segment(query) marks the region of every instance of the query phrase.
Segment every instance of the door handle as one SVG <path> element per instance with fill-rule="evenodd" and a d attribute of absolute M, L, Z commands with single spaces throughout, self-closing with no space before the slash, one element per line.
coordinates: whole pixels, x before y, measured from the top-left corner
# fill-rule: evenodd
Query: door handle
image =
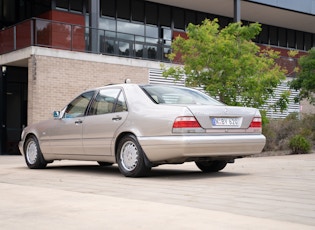
<path fill-rule="evenodd" d="M 117 121 L 122 119 L 122 117 L 118 116 L 112 118 L 113 121 Z"/>
<path fill-rule="evenodd" d="M 75 123 L 76 125 L 81 124 L 84 122 L 81 120 L 76 120 Z"/>

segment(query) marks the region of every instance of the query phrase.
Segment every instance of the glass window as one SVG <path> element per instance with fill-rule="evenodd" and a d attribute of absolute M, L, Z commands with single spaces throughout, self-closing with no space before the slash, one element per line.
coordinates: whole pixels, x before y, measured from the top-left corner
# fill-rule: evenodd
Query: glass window
<path fill-rule="evenodd" d="M 277 47 L 278 43 L 278 32 L 277 27 L 271 26 L 270 25 L 269 29 L 270 45 L 276 45 Z"/>
<path fill-rule="evenodd" d="M 101 14 L 104 16 L 115 17 L 116 15 L 116 11 L 115 2 L 117 1 L 113 0 L 101 0 L 100 4 L 101 10 Z"/>
<path fill-rule="evenodd" d="M 118 45 L 119 55 L 126 56 L 130 56 L 132 51 L 131 43 L 129 42 L 122 41 L 118 41 Z"/>
<path fill-rule="evenodd" d="M 287 47 L 287 33 L 286 29 L 282 28 L 278 28 L 279 44 L 279 46 L 286 47 Z"/>
<path fill-rule="evenodd" d="M 146 37 L 157 38 L 158 38 L 158 27 L 150 26 L 146 26 Z"/>
<path fill-rule="evenodd" d="M 160 5 L 159 8 L 159 16 L 160 24 L 161 26 L 165 26 L 170 27 L 171 25 L 171 8 L 168 6 L 164 5 Z"/>
<path fill-rule="evenodd" d="M 299 31 L 296 31 L 296 43 L 297 49 L 304 50 L 304 36 L 303 32 Z"/>
<path fill-rule="evenodd" d="M 172 33 L 171 29 L 167 28 L 162 28 L 163 38 L 165 40 L 171 40 L 172 38 Z"/>
<path fill-rule="evenodd" d="M 117 21 L 117 31 L 120 32 L 127 33 L 135 35 L 139 35 L 144 36 L 144 25 L 140 24 L 131 23 L 122 21 Z"/>
<path fill-rule="evenodd" d="M 46 12 L 50 10 L 51 10 L 51 1 L 45 0 L 33 0 L 30 6 L 29 4 L 29 7 L 31 7 L 31 9 L 26 9 L 24 8 L 28 6 L 27 5 L 25 5 L 20 6 L 23 12 L 23 13 L 27 14 L 31 13 L 33 17 L 34 16 L 37 16 Z M 21 15 L 21 18 L 23 18 L 23 15 Z M 68 8 L 69 7 L 66 7 L 66 11 Z M 26 11 L 29 10 L 29 12 Z M 27 4 L 27 2 L 25 3 Z"/>
<path fill-rule="evenodd" d="M 305 33 L 304 39 L 305 49 L 306 50 L 308 50 L 312 48 L 312 34 L 310 33 Z"/>
<path fill-rule="evenodd" d="M 119 89 L 102 89 L 98 94 L 92 104 L 89 112 L 88 115 L 100 115 L 104 114 L 111 113 L 117 110 L 126 111 L 126 106 L 125 101 L 123 96 L 121 97 L 117 100 L 119 93 L 120 95 L 121 90 Z M 116 103 L 120 105 L 116 107 Z M 117 108 L 120 106 L 122 108 Z"/>
<path fill-rule="evenodd" d="M 123 92 L 122 94 L 122 90 L 119 95 L 118 99 L 116 103 L 114 111 L 116 112 L 120 112 L 127 111 L 127 107 L 125 98 Z"/>
<path fill-rule="evenodd" d="M 135 44 L 134 47 L 135 56 L 138 57 L 144 57 L 144 51 L 143 53 L 144 49 L 144 45 L 142 44 Z"/>
<path fill-rule="evenodd" d="M 294 48 L 296 47 L 296 43 L 295 32 L 294 30 L 288 29 L 287 31 L 287 35 L 288 47 L 290 48 Z"/>
<path fill-rule="evenodd" d="M 56 0 L 56 8 L 59 9 L 63 9 L 68 10 L 69 8 L 69 0 Z"/>
<path fill-rule="evenodd" d="M 71 118 L 80 117 L 84 116 L 88 105 L 90 101 L 94 94 L 94 91 L 91 91 L 84 93 L 79 96 L 75 99 L 67 106 L 64 116 L 66 118 Z"/>
<path fill-rule="evenodd" d="M 116 31 L 116 20 L 109 19 L 105 18 L 100 18 L 99 21 L 99 29 L 114 31 Z"/>
<path fill-rule="evenodd" d="M 185 13 L 185 26 L 187 27 L 189 23 L 196 24 L 196 15 L 194 11 L 186 10 Z"/>
<path fill-rule="evenodd" d="M 103 36 L 101 36 L 100 47 L 100 52 L 103 53 L 114 54 L 115 50 L 115 44 L 114 42 L 115 40 L 111 38 Z"/>
<path fill-rule="evenodd" d="M 180 29 L 184 30 L 185 28 L 185 23 L 184 10 L 179 8 L 173 8 L 173 16 L 174 24 L 174 28 L 179 29 Z"/>
<path fill-rule="evenodd" d="M 135 21 L 144 22 L 144 1 L 138 0 L 134 0 L 136 1 L 132 1 L 132 20 Z"/>
<path fill-rule="evenodd" d="M 157 59 L 157 46 L 149 45 L 151 46 L 147 46 L 147 57 L 150 59 Z"/>
<path fill-rule="evenodd" d="M 225 28 L 231 21 L 229 18 L 225 17 L 219 17 L 219 24 L 221 28 Z"/>
<path fill-rule="evenodd" d="M 259 43 L 265 44 L 269 44 L 269 40 L 268 27 L 267 25 L 262 25 L 262 30 L 259 36 Z"/>
<path fill-rule="evenodd" d="M 196 104 L 217 105 L 225 105 L 220 102 L 207 95 L 196 90 L 184 87 L 155 85 L 145 85 L 141 87 L 145 92 L 151 99 L 152 101 L 158 104 Z"/>
<path fill-rule="evenodd" d="M 145 7 L 146 19 L 146 23 L 149 24 L 157 25 L 158 23 L 157 18 L 158 20 L 157 9 L 157 5 L 153 3 L 147 2 L 146 3 Z"/>
<path fill-rule="evenodd" d="M 70 10 L 73 11 L 79 12 L 83 12 L 83 0 L 70 0 Z"/>
<path fill-rule="evenodd" d="M 203 21 L 207 18 L 207 14 L 205 13 L 198 12 L 197 15 L 197 24 L 202 24 Z"/>
<path fill-rule="evenodd" d="M 130 18 L 130 1 L 128 0 L 117 0 L 117 18 L 125 19 L 129 20 Z"/>

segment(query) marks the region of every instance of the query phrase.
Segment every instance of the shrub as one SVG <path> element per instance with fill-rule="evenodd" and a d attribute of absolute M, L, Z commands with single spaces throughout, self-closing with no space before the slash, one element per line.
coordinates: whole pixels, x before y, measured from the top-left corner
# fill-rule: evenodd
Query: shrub
<path fill-rule="evenodd" d="M 291 138 L 289 144 L 289 148 L 291 149 L 292 153 L 297 154 L 303 154 L 308 153 L 311 149 L 311 145 L 310 141 L 306 139 L 306 138 L 301 135 L 295 135 L 295 136 Z"/>
<path fill-rule="evenodd" d="M 290 114 L 284 119 L 269 119 L 268 122 L 264 123 L 263 128 L 263 133 L 266 137 L 266 143 L 264 151 L 276 151 L 281 150 L 288 151 L 293 149 L 289 146 L 291 139 L 297 135 L 304 137 L 310 143 L 310 147 L 312 150 L 312 146 L 315 146 L 315 115 L 313 114 L 308 115 L 304 114 L 299 116 L 296 114 Z"/>

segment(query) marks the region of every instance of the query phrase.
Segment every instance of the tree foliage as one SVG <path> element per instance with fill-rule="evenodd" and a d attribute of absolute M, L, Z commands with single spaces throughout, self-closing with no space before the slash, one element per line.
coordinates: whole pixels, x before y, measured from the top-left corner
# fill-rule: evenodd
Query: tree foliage
<path fill-rule="evenodd" d="M 280 54 L 270 49 L 261 50 L 252 40 L 261 32 L 261 25 L 258 23 L 253 23 L 246 26 L 239 23 L 231 23 L 223 29 L 220 29 L 217 18 L 211 21 L 207 19 L 200 25 L 189 24 L 187 28 L 187 39 L 179 36 L 172 42 L 172 53 L 168 56 L 172 62 L 180 57 L 182 66 L 164 68 L 163 75 L 179 78 L 184 74 L 186 77 L 186 83 L 188 86 L 201 87 L 212 96 L 220 98 L 218 99 L 228 105 L 245 106 L 249 106 L 258 108 L 265 104 L 268 99 L 273 96 L 274 90 L 285 77 L 285 72 L 274 62 Z M 282 102 L 275 102 L 276 106 L 280 106 L 282 110 L 286 109 L 287 103 L 286 95 L 282 95 Z"/>
<path fill-rule="evenodd" d="M 315 47 L 313 47 L 310 51 L 309 49 L 308 55 L 301 57 L 298 62 L 300 67 L 300 72 L 298 72 L 297 77 L 290 82 L 290 86 L 291 88 L 296 90 L 300 90 L 299 97 L 295 100 L 300 101 L 298 100 L 308 99 L 314 106 L 315 104 L 315 95 L 314 97 L 315 91 Z"/>

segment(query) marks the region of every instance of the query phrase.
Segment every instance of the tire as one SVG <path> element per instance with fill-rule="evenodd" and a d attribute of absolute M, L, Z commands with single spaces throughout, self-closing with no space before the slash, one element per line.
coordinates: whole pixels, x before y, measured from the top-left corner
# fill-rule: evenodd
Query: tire
<path fill-rule="evenodd" d="M 117 151 L 116 154 L 116 158 L 119 169 L 122 174 L 127 177 L 138 177 L 145 176 L 151 169 L 151 167 L 146 166 L 145 161 L 145 156 L 143 151 L 135 136 L 133 135 L 127 135 L 121 139 L 118 145 Z"/>
<path fill-rule="evenodd" d="M 41 169 L 46 167 L 48 162 L 46 162 L 43 156 L 39 146 L 37 138 L 33 136 L 30 136 L 26 141 L 24 147 L 24 153 L 25 159 L 27 166 L 31 169 Z"/>
<path fill-rule="evenodd" d="M 112 166 L 114 164 L 112 163 L 107 162 L 97 161 L 98 164 L 103 167 L 110 166 Z"/>
<path fill-rule="evenodd" d="M 203 172 L 207 173 L 212 172 L 217 172 L 223 169 L 224 169 L 228 162 L 224 161 L 216 160 L 218 161 L 196 161 L 195 163 L 198 168 Z"/>

